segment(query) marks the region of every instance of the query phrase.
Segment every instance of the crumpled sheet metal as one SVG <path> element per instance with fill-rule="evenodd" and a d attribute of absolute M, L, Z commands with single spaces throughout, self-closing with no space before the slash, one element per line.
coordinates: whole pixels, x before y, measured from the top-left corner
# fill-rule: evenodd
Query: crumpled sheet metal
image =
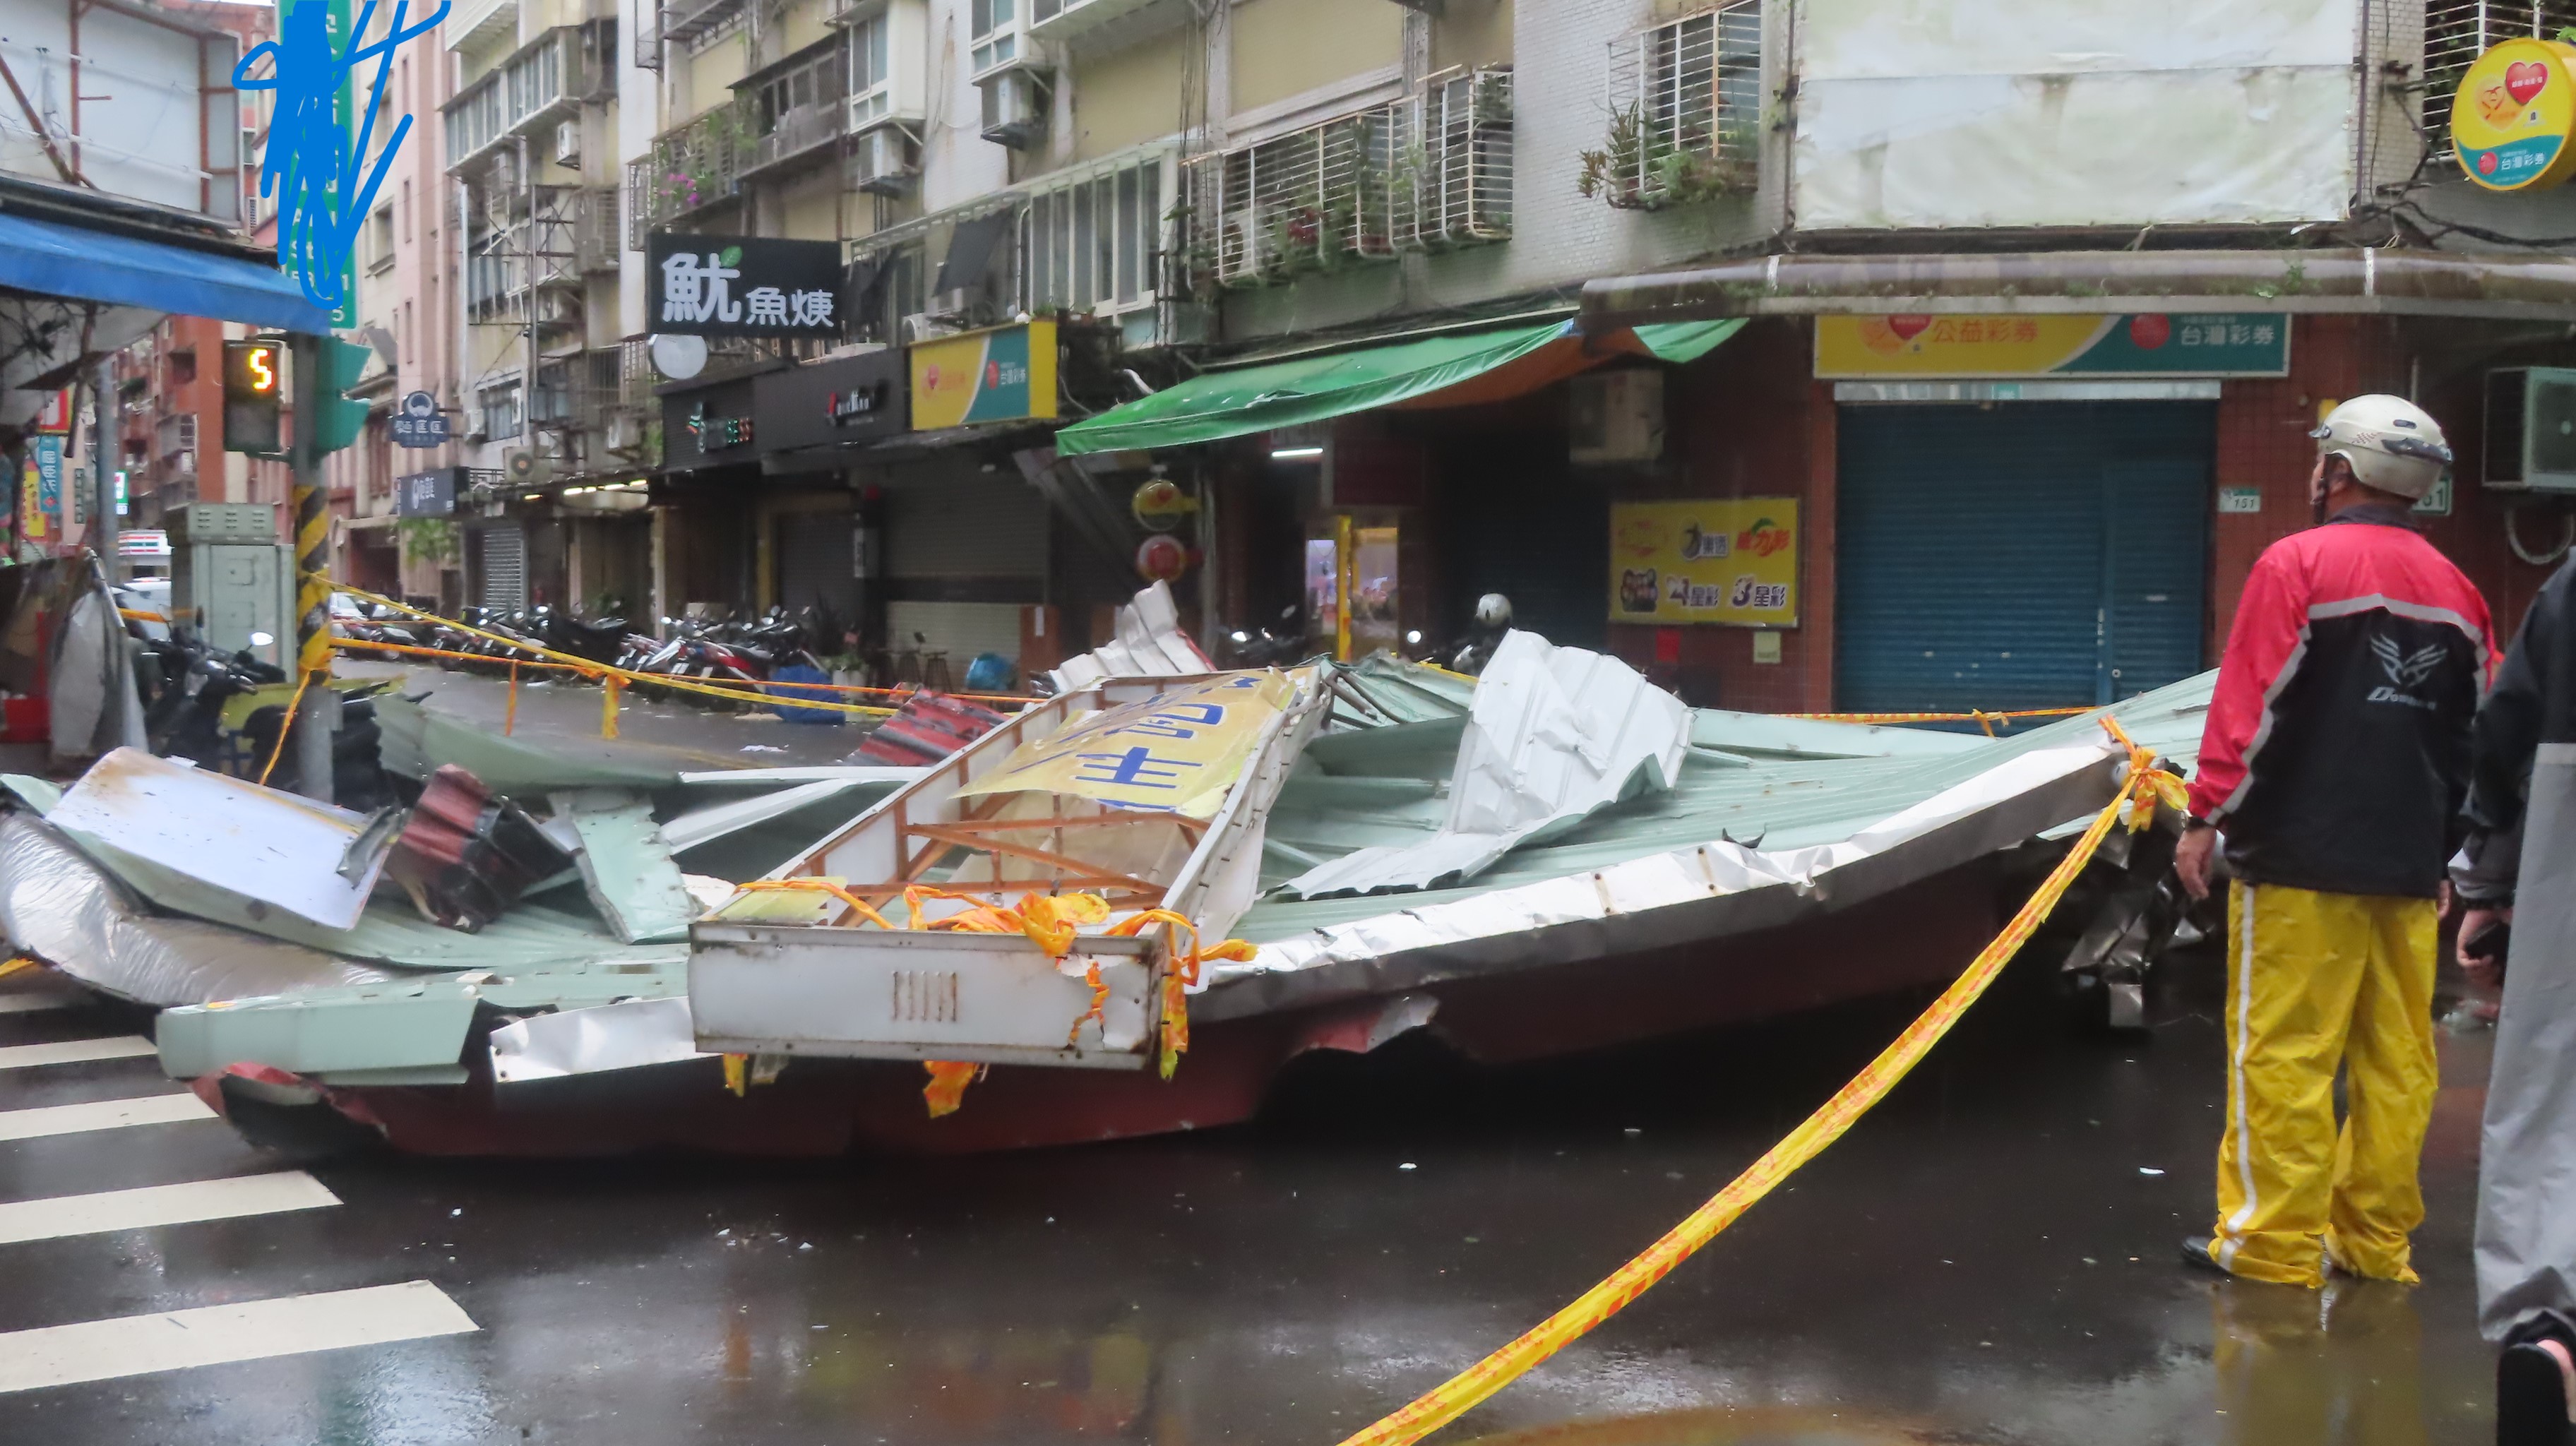
<path fill-rule="evenodd" d="M 490 1034 L 491 1072 L 496 1083 L 506 1084 L 678 1062 L 705 1057 L 695 1048 L 693 1020 L 686 995 L 663 998 L 635 999 L 532 1016 L 493 1029 Z"/>
<path fill-rule="evenodd" d="M 1183 676 L 1216 671 L 1216 666 L 1181 627 L 1177 607 L 1167 583 L 1158 581 L 1137 593 L 1131 602 L 1117 609 L 1114 639 L 1091 651 L 1067 659 L 1049 674 L 1059 694 L 1079 690 L 1105 678 Z"/>
<path fill-rule="evenodd" d="M 80 982 L 129 1001 L 163 1007 L 339 986 L 383 983 L 401 977 L 397 973 L 198 920 L 157 916 L 145 910 L 110 874 L 42 822 L 21 810 L 0 811 L 0 926 L 13 947 L 50 963 Z"/>
<path fill-rule="evenodd" d="M 1213 1021 L 1537 966 L 1564 964 L 1666 945 L 1753 932 L 1872 898 L 2030 839 L 2069 816 L 2096 809 L 2111 796 L 2125 755 L 2106 744 L 2030 750 L 1833 843 L 1767 853 L 1722 840 L 1642 856 L 1580 873 L 1334 924 L 1263 945 L 1250 963 L 1215 963 L 1193 1016 Z"/>
<path fill-rule="evenodd" d="M 92 764 L 46 813 L 47 822 L 86 847 L 100 843 L 222 891 L 287 910 L 328 929 L 350 929 L 361 916 L 385 860 L 380 850 L 354 879 L 339 871 L 367 820 L 358 814 L 133 748 L 118 748 Z"/>
<path fill-rule="evenodd" d="M 1437 833 L 1414 843 L 1360 849 L 1288 880 L 1281 891 L 1309 898 L 1423 888 L 1476 876 L 1513 848 L 1563 832 L 1612 803 L 1679 783 L 1693 722 L 1686 706 L 1614 657 L 1552 644 L 1532 633 L 1507 633 L 1476 687 L 1471 715 L 1452 770 L 1446 817 Z"/>
<path fill-rule="evenodd" d="M 382 767 L 413 779 L 426 779 L 441 765 L 453 763 L 466 769 L 497 795 L 537 794 L 555 788 L 622 787 L 654 792 L 677 784 L 681 770 L 653 758 L 644 747 L 598 738 L 550 735 L 543 745 L 492 731 L 393 692 L 376 699 Z"/>

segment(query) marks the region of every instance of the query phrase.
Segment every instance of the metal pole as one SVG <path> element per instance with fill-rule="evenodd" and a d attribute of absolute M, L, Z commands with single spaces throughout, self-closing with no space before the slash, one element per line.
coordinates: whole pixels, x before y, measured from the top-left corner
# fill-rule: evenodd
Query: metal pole
<path fill-rule="evenodd" d="M 289 338 L 295 416 L 289 454 L 295 527 L 294 564 L 298 571 L 295 669 L 299 680 L 310 679 L 291 723 L 295 735 L 297 791 L 324 803 L 333 801 L 332 736 L 338 721 L 338 695 L 326 685 L 331 659 L 328 631 L 328 522 L 318 440 L 322 393 L 320 337 L 298 333 Z"/>

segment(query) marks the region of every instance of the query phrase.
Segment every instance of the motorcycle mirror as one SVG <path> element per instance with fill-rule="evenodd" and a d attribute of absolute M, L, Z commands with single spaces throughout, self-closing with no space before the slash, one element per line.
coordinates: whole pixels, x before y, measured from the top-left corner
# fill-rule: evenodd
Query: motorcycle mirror
<path fill-rule="evenodd" d="M 1242 644 L 1248 641 L 1248 635 L 1243 630 L 1235 630 L 1230 635 L 1232 641 L 1238 644 Z"/>
<path fill-rule="evenodd" d="M 275 641 L 272 634 L 262 631 L 254 631 L 249 636 L 249 641 L 253 647 L 267 647 Z"/>
<path fill-rule="evenodd" d="M 1418 630 L 1410 630 L 1406 635 L 1406 641 L 1409 646 L 1418 646 L 1422 640 L 1422 633 Z"/>

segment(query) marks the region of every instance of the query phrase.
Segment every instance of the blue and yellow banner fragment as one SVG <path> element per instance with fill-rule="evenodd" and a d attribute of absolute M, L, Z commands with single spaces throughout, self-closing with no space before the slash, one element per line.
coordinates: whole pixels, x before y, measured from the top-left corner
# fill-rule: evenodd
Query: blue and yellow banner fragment
<path fill-rule="evenodd" d="M 1086 716 L 1050 738 L 1022 745 L 994 772 L 958 791 L 960 796 L 1036 791 L 1086 798 L 1115 808 L 1176 813 L 1201 820 L 1214 816 L 1250 758 L 1265 725 L 1291 701 L 1295 689 L 1284 673 L 1268 671 L 1230 673 Z"/>

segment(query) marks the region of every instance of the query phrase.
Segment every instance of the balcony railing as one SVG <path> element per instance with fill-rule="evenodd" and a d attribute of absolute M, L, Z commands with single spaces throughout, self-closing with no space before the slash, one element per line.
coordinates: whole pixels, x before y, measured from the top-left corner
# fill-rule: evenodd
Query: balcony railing
<path fill-rule="evenodd" d="M 663 37 L 668 42 L 685 44 L 711 32 L 742 14 L 747 9 L 747 0 L 678 0 L 662 9 L 660 21 Z"/>
<path fill-rule="evenodd" d="M 740 193 L 743 172 L 754 153 L 745 104 L 735 100 L 656 138 L 650 155 L 628 164 L 630 215 L 640 218 L 641 229 L 659 229 L 678 219 L 730 200 Z M 630 244 L 641 250 L 641 235 L 630 232 Z"/>
<path fill-rule="evenodd" d="M 470 164 L 498 142 L 574 114 L 581 99 L 598 85 L 612 80 L 583 43 L 580 27 L 557 27 L 492 70 L 443 106 L 450 172 Z"/>
<path fill-rule="evenodd" d="M 744 168 L 746 175 L 799 162 L 816 162 L 830 158 L 834 144 L 844 132 L 846 107 L 837 95 L 828 101 L 792 108 L 781 113 L 773 130 L 755 139 L 751 156 Z"/>

